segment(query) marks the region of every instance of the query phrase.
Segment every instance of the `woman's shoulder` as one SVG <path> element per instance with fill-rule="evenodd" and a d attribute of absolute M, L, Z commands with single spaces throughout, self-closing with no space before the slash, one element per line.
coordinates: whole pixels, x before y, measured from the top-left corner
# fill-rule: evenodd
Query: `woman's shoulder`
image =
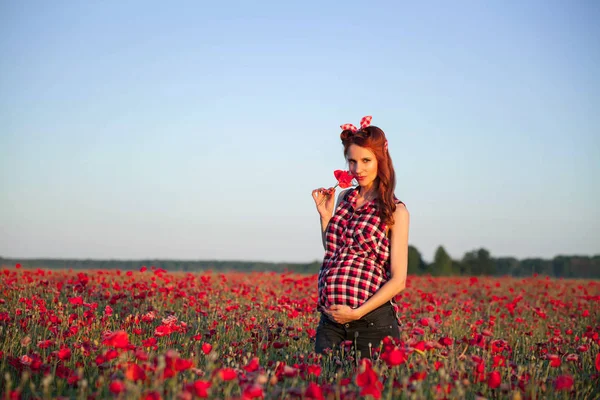
<path fill-rule="evenodd" d="M 407 217 L 409 214 L 408 210 L 405 203 L 399 199 L 394 195 L 395 210 L 393 214 L 394 215 L 394 219 L 398 219 L 398 218 L 402 219 Z"/>
<path fill-rule="evenodd" d="M 400 205 L 402 206 L 402 208 L 406 208 L 406 204 L 402 201 L 399 199 L 394 195 L 393 198 L 394 196 L 394 203 L 395 203 L 398 209 L 399 204 Z"/>
<path fill-rule="evenodd" d="M 409 222 L 410 218 L 410 215 L 405 205 L 402 201 L 395 198 L 396 208 L 393 214 L 394 224 L 386 229 L 386 235 L 389 229 L 394 232 L 400 229 L 400 233 L 404 229 L 408 229 Z"/>
<path fill-rule="evenodd" d="M 398 200 L 396 203 L 396 208 L 393 214 L 394 218 L 395 221 L 399 221 L 406 220 L 408 219 L 410 215 L 408 210 L 406 207 L 405 203 Z"/>

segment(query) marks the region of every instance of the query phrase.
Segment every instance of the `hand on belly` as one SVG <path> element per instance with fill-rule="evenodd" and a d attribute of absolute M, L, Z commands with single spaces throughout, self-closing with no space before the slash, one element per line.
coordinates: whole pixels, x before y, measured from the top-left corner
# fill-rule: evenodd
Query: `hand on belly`
<path fill-rule="evenodd" d="M 360 317 L 356 311 L 356 310 L 346 305 L 332 305 L 324 311 L 327 316 L 332 320 L 338 323 L 342 324 L 350 322 L 359 319 Z"/>

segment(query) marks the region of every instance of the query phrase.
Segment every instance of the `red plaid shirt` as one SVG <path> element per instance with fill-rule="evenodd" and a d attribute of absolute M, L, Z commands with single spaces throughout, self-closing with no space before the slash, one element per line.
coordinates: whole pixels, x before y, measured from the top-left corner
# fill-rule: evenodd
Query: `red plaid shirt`
<path fill-rule="evenodd" d="M 326 230 L 326 249 L 323 263 L 320 270 L 318 280 L 318 301 L 317 310 L 322 311 L 332 305 L 347 305 L 353 308 L 357 308 L 365 302 L 391 278 L 390 263 L 390 245 L 386 232 L 386 226 L 380 219 L 377 205 L 371 200 L 355 210 L 358 187 L 347 191 L 345 198 L 339 204 Z M 397 198 L 396 203 L 401 203 Z"/>

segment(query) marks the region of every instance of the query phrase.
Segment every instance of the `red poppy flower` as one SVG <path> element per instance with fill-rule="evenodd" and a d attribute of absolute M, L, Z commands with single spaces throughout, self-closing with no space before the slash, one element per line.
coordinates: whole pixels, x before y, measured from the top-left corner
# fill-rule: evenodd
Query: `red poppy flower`
<path fill-rule="evenodd" d="M 148 353 L 143 350 L 143 349 L 140 348 L 135 351 L 135 358 L 138 360 L 143 361 L 147 361 L 149 358 Z"/>
<path fill-rule="evenodd" d="M 246 387 L 243 392 L 243 398 L 248 400 L 257 398 L 262 399 L 264 398 L 264 394 L 263 390 L 261 386 L 257 384 L 253 384 Z"/>
<path fill-rule="evenodd" d="M 172 326 L 168 325 L 161 325 L 155 328 L 154 335 L 159 337 L 168 336 L 173 332 Z"/>
<path fill-rule="evenodd" d="M 77 385 L 75 384 L 79 381 L 79 377 L 76 373 L 72 372 L 70 376 L 67 379 L 68 384 L 72 386 Z"/>
<path fill-rule="evenodd" d="M 147 378 L 145 372 L 139 365 L 135 364 L 130 364 L 127 368 L 125 372 L 125 377 L 130 380 L 135 382 L 139 380 L 143 381 Z"/>
<path fill-rule="evenodd" d="M 176 371 L 181 371 L 186 370 L 192 367 L 194 363 L 190 360 L 184 359 L 177 357 L 174 361 L 174 366 Z"/>
<path fill-rule="evenodd" d="M 38 343 L 38 347 L 41 348 L 47 348 L 55 344 L 54 343 L 52 340 L 44 340 L 39 342 Z"/>
<path fill-rule="evenodd" d="M 208 390 L 211 386 L 211 382 L 207 381 L 200 380 L 196 380 L 192 385 L 194 392 L 195 395 L 201 398 L 205 398 L 209 396 Z"/>
<path fill-rule="evenodd" d="M 259 366 L 259 361 L 258 357 L 253 357 L 246 366 L 243 367 L 244 370 L 248 372 L 254 372 L 259 369 L 260 365 Z"/>
<path fill-rule="evenodd" d="M 493 371 L 488 374 L 488 378 L 487 383 L 490 388 L 494 389 L 500 386 L 501 382 L 501 376 L 499 372 L 497 371 Z"/>
<path fill-rule="evenodd" d="M 307 367 L 307 371 L 310 375 L 314 375 L 315 377 L 319 377 L 322 371 L 322 367 L 320 365 L 316 364 L 312 364 Z"/>
<path fill-rule="evenodd" d="M 550 364 L 551 366 L 556 368 L 560 366 L 561 364 L 561 358 L 557 355 L 552 354 L 547 356 L 548 359 L 551 360 Z"/>
<path fill-rule="evenodd" d="M 83 299 L 80 295 L 79 297 L 75 297 L 71 298 L 68 299 L 69 303 L 73 304 L 74 305 L 83 305 Z"/>
<path fill-rule="evenodd" d="M 237 376 L 236 371 L 231 368 L 223 368 L 218 371 L 218 376 L 224 381 L 229 381 L 235 379 Z"/>
<path fill-rule="evenodd" d="M 157 343 L 157 339 L 153 337 L 149 338 L 145 340 L 142 340 L 142 343 L 144 347 L 151 347 L 156 345 Z"/>
<path fill-rule="evenodd" d="M 480 372 L 485 372 L 485 363 L 482 361 L 475 364 L 475 371 Z"/>
<path fill-rule="evenodd" d="M 304 394 L 304 398 L 310 400 L 324 400 L 324 398 L 321 387 L 317 384 L 313 382 L 310 382 L 307 387 Z"/>
<path fill-rule="evenodd" d="M 71 357 L 71 350 L 68 348 L 62 348 L 58 351 L 58 355 L 59 359 L 65 361 L 65 360 L 69 360 Z"/>
<path fill-rule="evenodd" d="M 423 352 L 426 350 L 425 347 L 425 343 L 424 341 L 420 341 L 414 345 L 414 347 L 415 349 L 420 351 Z"/>
<path fill-rule="evenodd" d="M 55 371 L 56 376 L 63 379 L 68 379 L 71 375 L 73 371 L 69 368 L 61 364 L 58 364 Z"/>
<path fill-rule="evenodd" d="M 506 359 L 503 357 L 499 355 L 495 355 L 497 356 L 493 356 L 493 363 L 492 368 L 495 368 L 501 366 L 505 366 L 506 364 Z"/>
<path fill-rule="evenodd" d="M 598 372 L 599 370 L 600 372 L 600 353 L 598 353 L 595 360 L 595 366 Z"/>
<path fill-rule="evenodd" d="M 125 390 L 125 386 L 122 381 L 118 380 L 115 380 L 110 383 L 109 388 L 110 392 L 116 395 L 120 394 L 121 393 Z"/>
<path fill-rule="evenodd" d="M 393 367 L 405 363 L 407 359 L 405 352 L 397 348 L 395 348 L 390 351 L 383 354 L 381 358 L 384 360 L 389 367 Z"/>
<path fill-rule="evenodd" d="M 381 391 L 383 388 L 383 384 L 379 380 L 377 375 L 373 369 L 372 370 L 372 365 L 370 360 L 366 358 L 362 360 L 361 368 L 361 372 L 356 377 L 356 384 L 362 389 L 360 393 L 361 396 L 372 395 L 375 399 L 379 399 L 381 396 Z"/>
<path fill-rule="evenodd" d="M 208 343 L 203 343 L 202 346 L 202 350 L 205 355 L 207 355 L 211 352 L 212 348 L 212 345 Z"/>
<path fill-rule="evenodd" d="M 334 175 L 339 184 L 335 185 L 338 186 L 338 185 L 342 188 L 348 188 L 352 185 L 352 181 L 355 177 L 348 171 L 339 170 L 335 170 Z"/>
<path fill-rule="evenodd" d="M 118 357 L 119 354 L 118 353 L 115 349 L 110 349 L 103 356 L 106 361 L 109 361 Z"/>
<path fill-rule="evenodd" d="M 568 390 L 572 389 L 574 382 L 574 381 L 573 377 L 566 375 L 562 375 L 557 377 L 554 383 L 555 389 L 558 390 Z"/>
<path fill-rule="evenodd" d="M 128 334 L 124 331 L 117 331 L 112 333 L 105 337 L 102 343 L 105 345 L 110 346 L 117 348 L 123 349 L 129 346 Z"/>
<path fill-rule="evenodd" d="M 321 202 L 321 204 L 331 195 L 334 189 L 338 186 L 342 188 L 348 188 L 352 186 L 352 181 L 354 177 L 349 171 L 335 170 L 334 175 L 338 183 L 332 188 L 331 192 L 326 192 L 326 196 Z"/>

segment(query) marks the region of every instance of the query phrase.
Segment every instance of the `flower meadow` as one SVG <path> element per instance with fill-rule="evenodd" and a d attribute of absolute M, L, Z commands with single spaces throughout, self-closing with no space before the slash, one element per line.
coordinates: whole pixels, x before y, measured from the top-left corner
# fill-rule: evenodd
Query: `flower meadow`
<path fill-rule="evenodd" d="M 401 337 L 389 339 L 373 351 L 375 360 L 354 359 L 350 343 L 343 343 L 340 351 L 320 356 L 312 352 L 319 315 L 315 310 L 317 277 L 282 273 L 169 272 L 153 266 L 136 271 L 101 270 L 79 271 L 28 269 L 18 266 L 0 269 L 0 391 L 5 399 L 44 398 L 241 399 L 446 399 L 461 398 L 494 399 L 600 399 L 600 281 L 550 279 L 545 277 L 518 278 L 458 277 L 409 277 L 407 287 L 396 299 L 401 309 Z"/>

